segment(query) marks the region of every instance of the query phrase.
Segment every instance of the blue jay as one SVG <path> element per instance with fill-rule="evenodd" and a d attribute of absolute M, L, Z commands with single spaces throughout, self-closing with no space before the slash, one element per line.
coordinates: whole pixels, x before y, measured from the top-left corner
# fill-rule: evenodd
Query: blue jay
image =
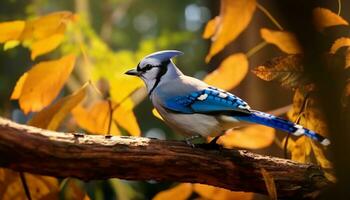
<path fill-rule="evenodd" d="M 200 80 L 184 75 L 176 66 L 171 59 L 176 56 L 184 54 L 182 52 L 174 50 L 167 50 L 153 53 L 143 58 L 136 68 L 128 71 L 124 74 L 140 77 L 144 82 L 147 88 L 148 94 L 154 106 L 164 120 L 171 128 L 176 130 L 189 136 L 195 136 L 199 135 L 203 137 L 214 136 L 217 138 L 227 130 L 248 123 L 255 123 L 275 128 L 292 134 L 296 136 L 305 135 L 319 142 L 324 145 L 329 145 L 330 141 L 326 138 L 316 133 L 290 121 L 262 112 L 251 109 L 248 104 L 238 97 L 230 93 L 207 84 Z"/>

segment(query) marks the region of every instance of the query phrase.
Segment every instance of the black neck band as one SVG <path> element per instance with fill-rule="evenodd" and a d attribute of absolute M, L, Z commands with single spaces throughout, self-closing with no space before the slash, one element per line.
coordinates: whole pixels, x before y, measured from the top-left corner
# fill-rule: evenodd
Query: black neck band
<path fill-rule="evenodd" d="M 156 67 L 159 67 L 159 72 L 157 73 L 156 80 L 148 95 L 151 96 L 152 93 L 155 88 L 156 88 L 160 81 L 163 75 L 166 74 L 166 73 L 168 69 L 168 65 L 170 62 L 170 60 L 168 60 L 161 63 L 162 64 Z"/>

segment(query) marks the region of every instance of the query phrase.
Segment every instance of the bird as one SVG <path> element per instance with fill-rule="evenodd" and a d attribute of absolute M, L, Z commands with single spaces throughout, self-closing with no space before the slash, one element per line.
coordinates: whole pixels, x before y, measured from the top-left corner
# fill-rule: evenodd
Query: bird
<path fill-rule="evenodd" d="M 183 54 L 180 50 L 163 50 L 145 56 L 138 64 L 136 68 L 128 70 L 125 74 L 138 77 L 142 79 L 146 86 L 149 97 L 154 107 L 162 117 L 165 123 L 173 129 L 189 137 L 190 139 L 198 137 L 215 137 L 215 141 L 228 130 L 236 127 L 240 127 L 249 124 L 259 124 L 274 128 L 291 134 L 297 136 L 304 135 L 326 146 L 330 144 L 330 140 L 315 132 L 300 125 L 287 120 L 267 113 L 252 109 L 245 101 L 231 93 L 208 84 L 198 79 L 184 75 L 174 63 L 172 59 Z"/>

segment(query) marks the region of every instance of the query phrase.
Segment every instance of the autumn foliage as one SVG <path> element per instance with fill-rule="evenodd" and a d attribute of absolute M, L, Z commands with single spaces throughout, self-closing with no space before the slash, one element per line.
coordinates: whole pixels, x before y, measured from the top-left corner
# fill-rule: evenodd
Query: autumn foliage
<path fill-rule="evenodd" d="M 84 130 L 87 134 L 120 135 L 141 136 L 141 130 L 133 110 L 138 103 L 145 98 L 142 81 L 122 74 L 130 67 L 136 65 L 138 60 L 147 54 L 158 49 L 155 45 L 146 43 L 135 52 L 121 51 L 112 51 L 96 34 L 84 18 L 68 11 L 52 12 L 29 20 L 0 22 L 0 43 L 4 43 L 4 50 L 7 51 L 21 45 L 30 50 L 30 58 L 34 63 L 31 68 L 20 76 L 12 91 L 11 100 L 18 101 L 20 109 L 26 114 L 33 114 L 27 124 L 45 129 L 54 130 L 62 129 L 72 131 Z M 325 136 L 330 135 L 315 92 L 317 88 L 314 83 L 305 76 L 303 62 L 303 48 L 294 33 L 284 29 L 264 6 L 253 0 L 221 0 L 219 15 L 208 21 L 203 33 L 203 38 L 211 41 L 210 47 L 205 59 L 207 63 L 220 53 L 226 47 L 234 43 L 243 31 L 247 29 L 256 12 L 261 12 L 274 24 L 276 28 L 260 27 L 261 43 L 246 52 L 235 52 L 223 58 L 217 68 L 206 75 L 203 80 L 209 84 L 229 91 L 235 89 L 251 72 L 264 81 L 275 81 L 294 94 L 292 105 L 286 116 L 291 120 L 298 123 Z M 261 149 L 276 144 L 290 155 L 290 159 L 303 163 L 314 162 L 324 170 L 328 179 L 335 182 L 332 164 L 327 157 L 328 150 L 306 137 L 292 138 L 287 136 L 280 140 L 274 129 L 259 125 L 250 125 L 240 129 L 228 130 L 218 141 L 226 148 Z M 169 199 L 188 199 L 194 194 L 204 199 L 253 199 L 254 193 L 234 192 L 201 184 L 181 183 L 159 193 L 153 198 L 156 200 Z M 62 182 L 55 178 L 24 173 L 29 186 L 33 199 L 57 199 L 62 185 L 70 189 L 67 195 L 74 199 L 90 199 L 75 181 Z M 22 189 L 18 173 L 5 169 L 0 169 L 0 199 L 25 199 L 25 194 Z M 350 37 L 335 38 L 329 50 L 324 52 L 325 62 L 336 62 L 340 59 L 344 64 L 343 68 L 337 70 L 344 71 L 350 67 Z M 338 25 L 348 26 L 348 22 L 339 15 L 326 8 L 317 7 L 313 10 L 314 24 L 317 30 L 321 32 Z M 273 45 L 280 50 L 282 54 L 265 61 L 261 61 L 260 66 L 251 66 L 249 60 L 258 51 L 268 45 Z M 265 169 L 261 169 L 261 173 L 264 178 L 271 199 L 278 199 L 273 179 Z M 350 95 L 350 81 L 344 84 L 344 103 Z M 88 33 L 84 34 L 83 29 L 89 29 Z M 154 116 L 158 114 L 153 110 Z M 80 81 L 75 81 L 77 76 Z"/>

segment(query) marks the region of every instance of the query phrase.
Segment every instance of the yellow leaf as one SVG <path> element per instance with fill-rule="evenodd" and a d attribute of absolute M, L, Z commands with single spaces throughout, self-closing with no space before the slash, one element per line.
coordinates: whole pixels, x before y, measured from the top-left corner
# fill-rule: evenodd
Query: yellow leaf
<path fill-rule="evenodd" d="M 314 24 L 317 30 L 321 31 L 326 28 L 329 27 L 339 25 L 348 25 L 348 22 L 345 20 L 340 16 L 328 9 L 318 7 L 320 8 L 315 8 L 313 11 L 313 18 Z"/>
<path fill-rule="evenodd" d="M 12 40 L 17 40 L 21 34 L 24 29 L 25 25 L 25 22 L 23 21 L 13 21 L 9 22 L 4 22 L 0 23 L 0 43 L 3 43 Z"/>
<path fill-rule="evenodd" d="M 290 137 L 289 136 L 288 141 L 287 147 L 288 151 L 289 151 L 291 152 L 295 146 L 295 141 Z M 288 136 L 284 137 L 281 143 L 281 146 L 279 147 L 284 148 L 285 144 L 287 141 L 287 137 Z"/>
<path fill-rule="evenodd" d="M 261 168 L 261 173 L 264 179 L 267 191 L 268 191 L 269 196 L 271 200 L 277 200 L 277 193 L 275 183 L 273 177 L 263 168 Z"/>
<path fill-rule="evenodd" d="M 11 99 L 19 99 L 19 103 L 22 110 L 26 113 L 33 111 L 38 111 L 50 104 L 59 93 L 70 74 L 73 69 L 75 61 L 75 56 L 69 55 L 61 58 L 57 60 L 42 62 L 39 63 L 34 66 L 21 77 L 17 83 L 15 88 L 11 96 Z"/>
<path fill-rule="evenodd" d="M 86 193 L 82 187 L 78 185 L 78 181 L 74 179 L 71 178 L 67 181 L 66 186 L 64 192 L 64 198 L 62 199 L 80 200 L 90 200 L 89 196 Z"/>
<path fill-rule="evenodd" d="M 64 36 L 63 34 L 54 34 L 50 36 L 37 41 L 32 44 L 31 49 L 32 50 L 31 55 L 31 59 L 33 60 L 38 56 L 45 54 L 55 49 L 60 45 L 63 40 Z"/>
<path fill-rule="evenodd" d="M 204 81 L 211 85 L 221 88 L 225 90 L 230 90 L 236 86 L 243 80 L 246 75 L 248 71 L 248 60 L 245 54 L 241 53 L 237 53 L 239 54 L 234 54 L 228 57 L 222 62 L 218 68 L 209 74 L 204 78 Z"/>
<path fill-rule="evenodd" d="M 139 127 L 135 116 L 132 110 L 130 109 L 128 109 L 121 105 L 115 110 L 113 114 L 113 118 L 117 123 L 119 125 L 127 131 L 128 131 L 129 134 L 133 136 L 139 136 L 141 135 L 141 131 Z"/>
<path fill-rule="evenodd" d="M 193 190 L 202 197 L 204 197 L 206 199 L 212 199 L 215 195 L 216 190 L 217 188 L 213 186 L 202 184 L 200 184 L 196 183 L 198 184 L 193 184 Z"/>
<path fill-rule="evenodd" d="M 131 77 L 131 78 L 122 73 L 119 74 L 114 76 L 114 78 L 110 83 L 110 91 L 111 97 L 114 102 L 120 102 L 131 94 L 139 88 L 143 86 L 143 82 L 138 78 Z"/>
<path fill-rule="evenodd" d="M 267 42 L 275 45 L 280 49 L 286 53 L 291 54 L 295 54 L 302 53 L 302 49 L 299 43 L 294 34 L 291 33 L 286 31 L 276 31 L 265 28 L 262 28 L 260 31 L 261 37 Z"/>
<path fill-rule="evenodd" d="M 330 50 L 330 53 L 335 54 L 337 51 L 339 49 L 346 46 L 350 46 L 350 38 L 344 37 L 340 37 L 342 38 L 338 38 L 333 44 Z"/>
<path fill-rule="evenodd" d="M 249 200 L 253 199 L 253 193 L 245 192 L 236 192 L 230 191 L 225 189 L 207 185 L 201 184 L 193 184 L 193 190 L 198 194 L 205 199 L 210 200 L 225 200 L 234 199 L 245 200 Z"/>
<path fill-rule="evenodd" d="M 27 173 L 25 173 L 25 178 L 28 185 L 29 189 L 32 199 L 39 200 L 50 199 L 55 200 L 59 200 L 59 187 L 57 179 L 52 177 L 35 175 Z M 5 200 L 18 200 L 27 199 L 24 191 L 23 186 L 18 173 L 11 170 L 0 168 L 0 174 L 3 176 L 0 180 L 0 199 Z"/>
<path fill-rule="evenodd" d="M 310 162 L 311 146 L 310 142 L 312 142 L 305 136 L 301 136 L 296 140 L 294 144 L 295 144 L 291 150 L 291 159 L 295 161 L 303 163 L 307 163 Z"/>
<path fill-rule="evenodd" d="M 216 23 L 216 28 L 211 20 L 212 24 L 208 28 L 207 35 L 212 35 L 211 39 L 212 43 L 208 54 L 205 59 L 208 63 L 211 58 L 224 48 L 228 44 L 234 40 L 248 25 L 252 17 L 256 7 L 256 0 L 222 0 L 221 2 L 219 19 L 219 23 Z M 215 33 L 212 33 L 212 30 L 215 30 Z"/>
<path fill-rule="evenodd" d="M 62 11 L 58 12 L 55 12 L 41 17 L 37 19 L 32 21 L 32 24 L 28 28 L 32 27 L 32 33 L 31 37 L 32 37 L 37 40 L 40 40 L 50 36 L 54 34 L 62 34 L 65 32 L 67 24 L 71 21 L 74 20 L 74 15 L 72 12 L 66 11 Z"/>
<path fill-rule="evenodd" d="M 218 28 L 218 24 L 220 23 L 220 18 L 221 17 L 217 16 L 216 17 L 207 22 L 206 26 L 203 33 L 203 38 L 208 39 L 215 34 L 216 30 L 217 32 L 216 28 Z"/>
<path fill-rule="evenodd" d="M 72 111 L 73 116 L 79 126 L 84 129 L 91 133 L 98 134 L 106 135 L 108 132 L 108 127 L 111 119 L 110 116 L 110 111 L 111 113 L 110 107 L 108 101 L 98 101 L 93 104 L 87 109 L 86 109 L 80 105 L 76 106 Z M 120 132 L 114 121 L 111 122 L 111 127 L 110 134 L 113 135 L 120 135 Z"/>
<path fill-rule="evenodd" d="M 35 114 L 28 124 L 34 126 L 45 129 L 52 130 L 56 130 L 59 126 L 62 120 L 70 113 L 72 109 L 78 105 L 84 98 L 86 94 L 86 87 L 84 86 L 74 93 L 59 100 L 57 102 L 41 111 L 40 112 Z"/>
<path fill-rule="evenodd" d="M 227 131 L 225 135 L 221 136 L 217 142 L 227 148 L 240 147 L 238 148 L 256 149 L 263 148 L 268 146 L 271 145 L 274 140 L 275 134 L 275 129 L 268 127 L 260 125 L 251 125 L 244 128 L 237 130 L 231 130 Z"/>
<path fill-rule="evenodd" d="M 323 168 L 328 169 L 332 168 L 332 164 L 331 163 L 326 157 L 323 150 L 319 145 L 320 144 L 317 144 L 313 141 L 311 141 L 311 146 L 314 153 L 316 159 L 319 165 Z"/>
<path fill-rule="evenodd" d="M 11 41 L 7 41 L 4 45 L 4 51 L 11 49 L 19 45 L 20 43 L 20 41 L 16 40 L 9 40 Z"/>
<path fill-rule="evenodd" d="M 190 196 L 192 193 L 192 184 L 188 183 L 182 183 L 170 189 L 159 192 L 153 199 L 154 200 L 169 200 L 173 199 L 180 200 L 187 200 Z"/>
<path fill-rule="evenodd" d="M 312 96 L 309 96 L 307 100 L 307 105 L 303 111 L 303 115 L 301 116 L 299 120 L 299 124 L 300 124 L 307 128 L 316 132 L 317 133 L 322 135 L 326 137 L 327 136 L 329 131 L 327 126 L 326 119 L 320 107 L 318 99 Z M 299 116 L 299 114 L 301 110 L 305 100 L 305 94 L 299 89 L 297 89 L 294 96 L 292 109 L 287 112 L 287 115 L 291 121 L 296 121 Z"/>
<path fill-rule="evenodd" d="M 326 157 L 324 153 L 324 150 L 319 146 L 321 145 L 317 144 L 313 141 L 311 141 L 311 146 L 317 162 L 324 170 L 325 176 L 327 179 L 333 182 L 336 182 L 336 178 L 332 172 L 331 174 L 331 169 L 333 168 L 332 164 Z"/>
<path fill-rule="evenodd" d="M 10 99 L 19 99 L 21 95 L 23 88 L 23 87 L 28 76 L 28 72 L 25 72 L 20 78 L 17 82 L 15 87 L 11 95 Z"/>
<path fill-rule="evenodd" d="M 152 114 L 157 118 L 164 121 L 162 117 L 159 113 L 154 107 L 152 110 Z"/>

